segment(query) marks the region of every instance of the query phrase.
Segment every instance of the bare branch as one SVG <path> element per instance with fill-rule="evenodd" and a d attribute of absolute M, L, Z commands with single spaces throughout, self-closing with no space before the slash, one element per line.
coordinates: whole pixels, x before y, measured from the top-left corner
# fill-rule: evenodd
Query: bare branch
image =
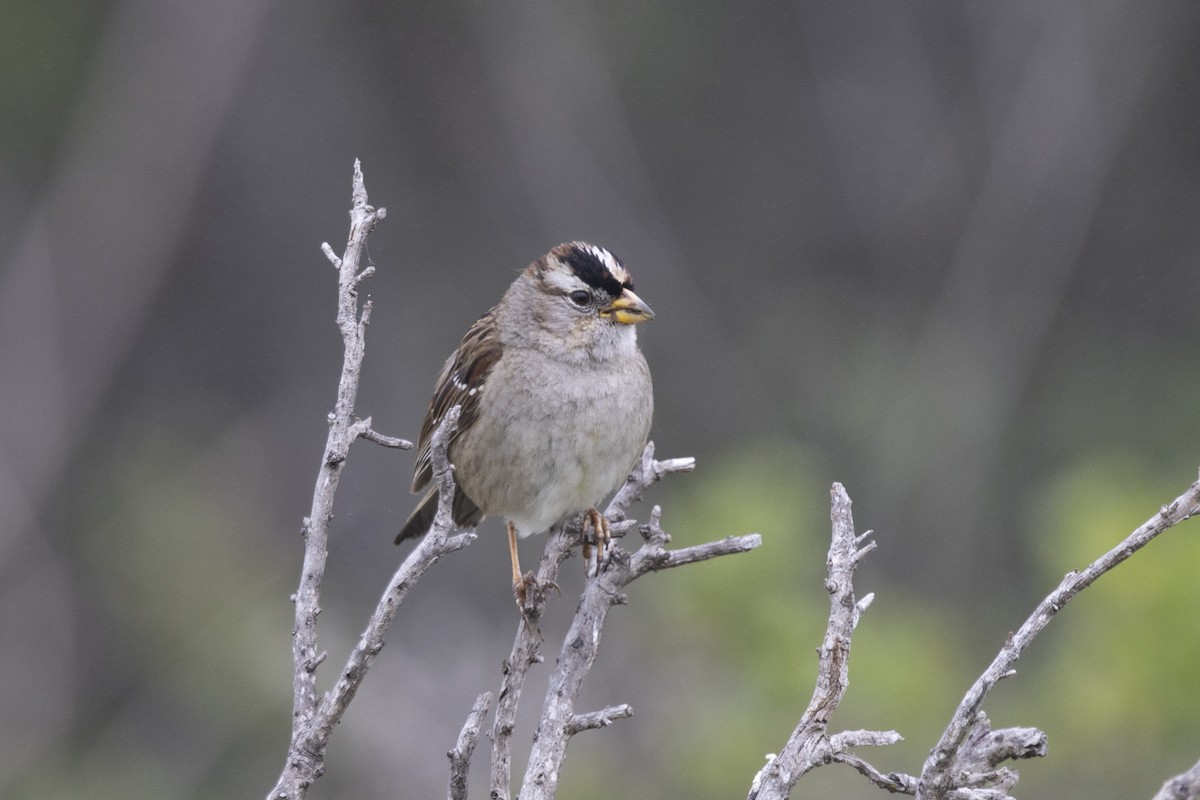
<path fill-rule="evenodd" d="M 1016 800 L 1006 792 L 1001 790 L 985 788 L 980 789 L 974 788 L 961 788 L 952 791 L 948 796 L 949 800 Z"/>
<path fill-rule="evenodd" d="M 342 333 L 345 352 L 335 407 L 329 416 L 330 427 L 309 513 L 303 526 L 305 549 L 299 587 L 295 595 L 295 628 L 293 634 L 294 685 L 292 742 L 288 765 L 316 777 L 317 767 L 313 754 L 298 752 L 300 739 L 317 713 L 316 666 L 319 661 L 317 635 L 320 591 L 327 555 L 328 527 L 333 515 L 333 501 L 350 444 L 355 437 L 351 435 L 355 402 L 364 349 L 355 321 L 358 311 L 357 297 L 352 288 L 354 276 L 369 232 L 385 212 L 368 206 L 361 170 L 357 160 L 355 164 L 350 233 L 344 256 L 332 258 L 339 271 L 337 323 Z M 312 778 L 300 778 L 285 786 L 283 775 L 271 797 L 300 797 Z M 333 251 L 326 246 L 322 249 L 331 257 Z"/>
<path fill-rule="evenodd" d="M 384 645 L 384 636 L 402 602 L 421 575 L 441 557 L 469 545 L 476 537 L 475 532 L 465 532 L 452 536 L 448 535 L 454 528 L 450 512 L 454 490 L 453 470 L 447 459 L 448 444 L 457 426 L 461 408 L 456 406 L 449 410 L 431 438 L 431 456 L 434 477 L 439 488 L 439 507 L 430 530 L 422 541 L 408 556 L 394 575 L 377 605 L 359 642 L 352 652 L 334 688 L 325 698 L 320 710 L 321 722 L 331 730 L 337 724 L 365 675 L 372 661 Z"/>
<path fill-rule="evenodd" d="M 632 556 L 630 567 L 632 571 L 631 581 L 650 571 L 658 571 L 707 560 L 720 556 L 751 551 L 761 545 L 761 534 L 744 534 L 676 550 L 666 550 L 663 546 L 670 538 L 665 536 L 661 542 L 652 538 Z M 643 526 L 644 530 L 662 533 L 660 526 L 661 508 L 656 506 L 652 509 L 650 524 Z"/>
<path fill-rule="evenodd" d="M 981 711 L 976 725 L 963 746 L 959 761 L 959 768 L 983 771 L 995 768 L 1005 761 L 1046 756 L 1047 738 L 1045 733 L 1038 729 L 1029 727 L 1020 727 L 992 730 L 986 714 Z"/>
<path fill-rule="evenodd" d="M 454 488 L 452 469 L 446 458 L 446 450 L 459 416 L 458 406 L 450 410 L 431 439 L 431 455 L 439 491 L 439 508 L 429 533 L 402 563 L 390 581 L 331 691 L 326 694 L 316 711 L 294 735 L 287 766 L 270 798 L 300 798 L 311 783 L 324 772 L 324 754 L 333 729 L 341 719 L 375 658 L 384 646 L 384 637 L 398 609 L 417 580 L 441 557 L 469 545 L 477 537 L 473 531 L 449 536 L 453 527 L 450 512 Z"/>
<path fill-rule="evenodd" d="M 630 506 L 639 500 L 646 489 L 667 475 L 679 472 L 685 472 L 695 470 L 695 458 L 681 458 L 658 461 L 653 458 L 655 450 L 654 442 L 650 441 L 646 446 L 639 461 L 635 465 L 625 483 L 618 491 L 609 504 L 605 511 L 606 516 L 614 523 L 625 519 Z"/>
<path fill-rule="evenodd" d="M 951 790 L 972 787 L 959 779 L 963 773 L 961 752 L 973 729 L 984 719 L 981 708 L 986 695 L 1000 680 L 1012 674 L 1012 666 L 1026 648 L 1064 606 L 1079 593 L 1165 531 L 1200 512 L 1200 480 L 1133 532 L 1117 546 L 1097 559 L 1081 572 L 1069 572 L 1056 588 L 1037 607 L 1016 633 L 1012 633 L 993 661 L 967 692 L 942 736 L 925 763 L 916 795 L 921 800 L 939 800 L 955 796 Z"/>
<path fill-rule="evenodd" d="M 541 718 L 521 788 L 521 800 L 549 800 L 555 796 L 558 779 L 569 739 L 591 715 L 578 715 L 574 710 L 584 680 L 596 660 L 603 627 L 609 608 L 626 600 L 621 590 L 646 573 L 755 548 L 762 542 L 757 534 L 726 539 L 677 551 L 665 550 L 670 538 L 660 525 L 661 509 L 654 507 L 648 525 L 641 526 L 644 542 L 633 555 L 615 545 L 603 569 L 587 582 L 564 641 L 544 699 Z M 648 445 L 647 452 L 622 491 L 610 506 L 609 513 L 623 516 L 629 503 L 649 484 L 675 470 L 652 460 L 652 450 Z M 670 463 L 691 469 L 691 459 L 680 459 Z"/>
<path fill-rule="evenodd" d="M 855 535 L 850 499 L 841 484 L 835 483 L 831 490 L 832 539 L 827 561 L 826 589 L 830 596 L 830 615 L 824 640 L 820 648 L 816 688 L 807 708 L 785 746 L 756 776 L 749 792 L 750 800 L 781 800 L 788 797 L 797 780 L 813 768 L 838 759 L 851 765 L 880 785 L 895 791 L 914 779 L 901 775 L 884 776 L 860 758 L 842 753 L 846 747 L 866 745 L 886 745 L 901 740 L 896 732 L 857 731 L 828 735 L 828 722 L 849 686 L 849 658 L 852 635 L 862 613 L 870 603 L 872 594 L 856 602 L 853 587 L 853 575 L 862 557 L 872 549 L 869 545 L 860 547 L 866 535 Z"/>
<path fill-rule="evenodd" d="M 532 665 L 543 661 L 540 650 L 543 639 L 537 623 L 545 609 L 549 587 L 555 587 L 560 564 L 568 557 L 572 546 L 578 541 L 578 529 L 559 527 L 551 531 L 537 572 L 536 583 L 527 590 L 526 601 L 510 656 L 502 664 L 502 680 L 492 732 L 491 784 L 489 797 L 493 800 L 508 800 L 511 782 L 511 747 L 517 709 L 528 670 Z"/>
<path fill-rule="evenodd" d="M 371 417 L 354 421 L 351 432 L 355 438 L 362 438 L 385 447 L 408 450 L 413 449 L 413 443 L 403 439 L 384 435 L 373 430 Z"/>
<path fill-rule="evenodd" d="M 835 752 L 832 757 L 833 761 L 849 765 L 876 785 L 890 792 L 911 795 L 916 793 L 916 778 L 902 773 L 893 772 L 884 774 L 855 754 L 844 752 Z M 881 742 L 881 744 L 887 744 L 892 742 Z"/>
<path fill-rule="evenodd" d="M 454 748 L 447 753 L 451 765 L 448 795 L 448 800 L 467 800 L 468 776 L 469 764 L 486 716 L 493 701 L 493 695 L 489 692 L 485 692 L 477 698 L 457 739 Z"/>
<path fill-rule="evenodd" d="M 885 746 L 902 742 L 903 738 L 897 731 L 852 730 L 838 733 L 828 736 L 831 747 L 835 752 L 866 746 Z"/>
<path fill-rule="evenodd" d="M 339 269 L 337 323 L 342 333 L 345 352 L 335 407 L 329 416 L 329 432 L 314 492 L 312 510 L 304 522 L 305 552 L 299 587 L 295 595 L 296 617 L 293 646 L 294 666 L 294 705 L 292 733 L 285 767 L 268 797 L 272 800 L 299 800 L 324 770 L 325 751 L 334 726 L 338 723 L 384 643 L 384 635 L 401 603 L 416 580 L 442 556 L 466 546 L 475 538 L 471 532 L 452 535 L 447 494 L 442 490 L 439 511 L 431 531 L 395 573 L 333 687 L 318 703 L 315 672 L 327 655 L 317 650 L 317 621 L 321 583 L 327 558 L 328 527 L 333 515 L 333 500 L 350 445 L 360 436 L 389 444 L 400 441 L 371 432 L 370 420 L 355 420 L 354 409 L 365 344 L 365 329 L 369 305 L 358 315 L 357 286 L 372 270 L 357 271 L 368 233 L 386 211 L 369 207 L 360 165 L 355 162 L 350 234 L 345 254 L 339 259 L 326 244 L 322 248 Z M 459 416 L 454 409 L 433 437 L 432 455 L 440 489 L 449 484 L 453 492 L 453 477 L 446 459 L 447 442 Z"/>
<path fill-rule="evenodd" d="M 566 729 L 568 736 L 587 730 L 592 730 L 607 727 L 617 720 L 631 717 L 633 713 L 632 707 L 627 704 L 622 704 L 597 711 L 573 715 Z"/>
<path fill-rule="evenodd" d="M 568 739 L 578 732 L 604 726 L 633 713 L 627 704 L 595 712 L 576 714 L 573 709 L 583 680 L 593 664 L 608 607 L 625 599 L 619 590 L 644 573 L 755 548 L 762 542 L 758 534 L 727 539 L 678 551 L 665 550 L 669 538 L 659 525 L 660 509 L 653 509 L 650 524 L 641 527 L 645 544 L 632 556 L 615 545 L 603 568 L 589 579 L 566 637 L 544 701 L 543 713 L 521 791 L 522 800 L 553 797 Z M 578 519 L 551 532 L 537 574 L 537 584 L 529 591 L 510 657 L 503 662 L 503 675 L 492 732 L 491 799 L 508 800 L 511 782 L 511 742 L 518 703 L 529 667 L 541 661 L 542 637 L 537 624 L 545 608 L 548 590 L 555 587 L 559 567 L 583 534 L 582 522 Z M 646 488 L 669 474 L 694 469 L 694 458 L 655 461 L 653 443 L 648 443 L 634 469 L 605 511 L 614 535 L 619 536 L 636 523 L 625 518 L 629 508 Z"/>
<path fill-rule="evenodd" d="M 527 592 L 526 603 L 510 655 L 502 664 L 503 674 L 492 731 L 491 790 L 490 797 L 496 800 L 508 800 L 511 783 L 511 739 L 521 693 L 529 667 L 543 660 L 540 651 L 543 640 L 537 623 L 544 611 L 548 589 L 556 586 L 559 565 L 569 556 L 571 547 L 579 541 L 582 530 L 579 521 L 551 531 L 538 571 L 536 584 Z M 667 475 L 694 469 L 694 459 L 686 458 L 655 461 L 653 442 L 648 442 L 641 457 L 624 484 L 616 494 L 606 510 L 606 515 L 613 525 L 614 532 L 621 534 L 627 526 L 626 515 L 629 507 L 638 500 L 645 489 Z"/>
<path fill-rule="evenodd" d="M 321 249 L 336 269 L 340 270 L 342 261 L 342 259 L 336 255 L 332 248 L 326 241 L 321 244 Z"/>
<path fill-rule="evenodd" d="M 1200 797 L 1200 762 L 1198 762 L 1187 771 L 1166 781 L 1152 800 L 1195 800 Z"/>

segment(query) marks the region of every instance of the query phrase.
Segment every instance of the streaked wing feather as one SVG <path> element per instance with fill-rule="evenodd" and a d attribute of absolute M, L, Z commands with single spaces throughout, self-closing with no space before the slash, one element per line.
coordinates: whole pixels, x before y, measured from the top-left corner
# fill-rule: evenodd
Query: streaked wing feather
<path fill-rule="evenodd" d="M 412 491 L 419 494 L 433 478 L 430 449 L 432 435 L 450 409 L 456 405 L 462 407 L 457 429 L 449 442 L 452 446 L 460 433 L 474 423 L 479 413 L 480 396 L 490 371 L 501 355 L 501 347 L 496 336 L 494 315 L 491 310 L 474 323 L 465 335 L 459 347 L 446 362 L 436 384 L 429 408 L 421 430 L 418 444 L 419 450 L 414 472 Z"/>

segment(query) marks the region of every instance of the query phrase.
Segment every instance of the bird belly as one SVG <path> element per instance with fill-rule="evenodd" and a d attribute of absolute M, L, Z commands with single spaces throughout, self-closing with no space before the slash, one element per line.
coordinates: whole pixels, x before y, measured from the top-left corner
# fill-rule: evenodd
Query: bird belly
<path fill-rule="evenodd" d="M 621 484 L 646 441 L 648 423 L 627 423 L 647 401 L 637 387 L 617 386 L 590 372 L 554 382 L 528 382 L 510 398 L 492 398 L 485 413 L 492 416 L 487 425 L 473 426 L 471 447 L 460 449 L 474 456 L 455 463 L 456 475 L 464 492 L 488 515 L 501 516 L 513 522 L 521 538 L 548 530 L 551 526 L 594 505 Z"/>

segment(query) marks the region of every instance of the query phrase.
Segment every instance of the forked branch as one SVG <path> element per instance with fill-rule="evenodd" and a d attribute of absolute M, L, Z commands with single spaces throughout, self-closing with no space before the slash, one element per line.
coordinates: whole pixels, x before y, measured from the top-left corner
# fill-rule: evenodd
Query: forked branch
<path fill-rule="evenodd" d="M 832 539 L 827 559 L 826 589 L 830 596 L 830 613 L 825 636 L 819 651 L 816 686 L 809 704 L 795 729 L 783 747 L 754 778 L 748 797 L 752 800 L 781 800 L 787 797 L 800 777 L 818 766 L 838 760 L 848 763 L 878 784 L 892 791 L 902 791 L 905 776 L 885 776 L 862 759 L 845 753 L 849 747 L 892 744 L 902 739 L 896 731 L 856 731 L 830 735 L 828 729 L 829 719 L 840 703 L 849 685 L 849 660 L 852 636 L 862 614 L 873 600 L 873 593 L 856 600 L 853 585 L 853 578 L 860 561 L 876 547 L 868 532 L 858 536 L 855 531 L 850 499 L 842 485 L 835 482 L 831 490 Z"/>
<path fill-rule="evenodd" d="M 316 672 L 328 655 L 318 649 L 317 624 L 334 498 L 351 443 L 360 437 L 390 447 L 411 448 L 411 443 L 374 432 L 370 419 L 356 420 L 354 413 L 370 311 L 370 302 L 358 306 L 358 285 L 373 272 L 373 268 L 358 269 L 368 234 L 386 212 L 369 206 L 360 165 L 355 162 L 350 234 L 344 255 L 337 257 L 326 243 L 322 248 L 339 271 L 337 324 L 342 333 L 345 352 L 334 411 L 329 414 L 329 432 L 313 495 L 312 511 L 304 521 L 304 557 L 299 587 L 295 595 L 295 628 L 293 632 L 294 700 L 292 731 L 285 767 L 268 797 L 273 800 L 299 800 L 324 770 L 325 752 L 333 729 L 343 715 L 384 642 L 384 636 L 398 608 L 415 581 L 440 557 L 468 545 L 474 533 L 449 534 L 454 529 L 449 517 L 447 497 L 453 494 L 453 479 L 446 455 L 447 441 L 457 422 L 458 412 L 453 409 L 434 436 L 432 450 L 435 474 L 441 494 L 439 512 L 430 534 L 404 561 L 389 583 L 358 642 L 350 654 L 331 691 L 319 697 L 316 687 Z"/>
<path fill-rule="evenodd" d="M 977 788 L 969 778 L 979 773 L 975 765 L 978 759 L 966 744 L 980 739 L 972 732 L 985 720 L 981 708 L 987 693 L 1001 680 L 1014 674 L 1013 666 L 1017 659 L 1062 608 L 1082 591 L 1165 531 L 1200 512 L 1200 480 L 1136 529 L 1118 545 L 1097 559 L 1081 572 L 1069 572 L 1015 633 L 1011 634 L 990 665 L 968 690 L 939 741 L 926 760 L 917 789 L 918 800 L 942 800 L 953 797 L 956 790 Z"/>
<path fill-rule="evenodd" d="M 644 543 L 632 554 L 616 544 L 598 574 L 588 579 L 552 674 L 519 796 L 524 800 L 547 800 L 553 797 L 569 739 L 579 732 L 604 727 L 633 714 L 629 705 L 618 705 L 597 711 L 576 712 L 575 707 L 584 679 L 594 664 L 608 609 L 626 600 L 622 590 L 635 579 L 647 573 L 752 549 L 762 542 L 756 533 L 677 550 L 666 549 L 669 537 L 660 525 L 660 509 L 653 508 L 649 523 L 640 527 Z M 526 616 L 520 620 L 511 655 L 505 662 L 494 724 L 490 798 L 504 800 L 509 797 L 511 778 L 511 745 L 517 707 L 530 666 L 541 661 L 542 638 L 536 624 L 544 610 L 547 599 L 544 589 L 526 603 Z M 615 531 L 623 532 L 633 524 L 626 518 L 630 507 L 648 487 L 669 474 L 693 470 L 694 458 L 655 460 L 653 443 L 648 443 L 639 461 L 604 513 Z M 558 567 L 584 533 L 579 520 L 550 534 L 537 576 L 539 586 L 545 587 L 557 577 Z"/>

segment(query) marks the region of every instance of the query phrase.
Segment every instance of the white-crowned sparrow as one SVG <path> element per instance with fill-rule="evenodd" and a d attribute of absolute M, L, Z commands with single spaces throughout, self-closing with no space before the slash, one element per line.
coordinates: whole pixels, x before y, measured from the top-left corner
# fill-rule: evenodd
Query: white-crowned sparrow
<path fill-rule="evenodd" d="M 652 383 L 646 362 L 638 347 L 635 326 L 655 315 L 634 292 L 631 277 L 619 259 L 604 248 L 581 242 L 563 243 L 526 267 L 495 306 L 473 324 L 440 373 L 421 431 L 412 492 L 427 491 L 395 541 L 426 534 L 437 508 L 436 487 L 431 488 L 430 438 L 447 411 L 460 403 L 461 416 L 448 450 L 457 482 L 452 515 L 457 526 L 474 527 L 487 514 L 506 518 L 515 587 L 520 603 L 533 574 L 522 575 L 517 558 L 516 539 L 539 533 L 585 510 L 598 538 L 607 534 L 607 524 L 594 506 L 621 484 L 646 443 L 653 413 Z"/>

